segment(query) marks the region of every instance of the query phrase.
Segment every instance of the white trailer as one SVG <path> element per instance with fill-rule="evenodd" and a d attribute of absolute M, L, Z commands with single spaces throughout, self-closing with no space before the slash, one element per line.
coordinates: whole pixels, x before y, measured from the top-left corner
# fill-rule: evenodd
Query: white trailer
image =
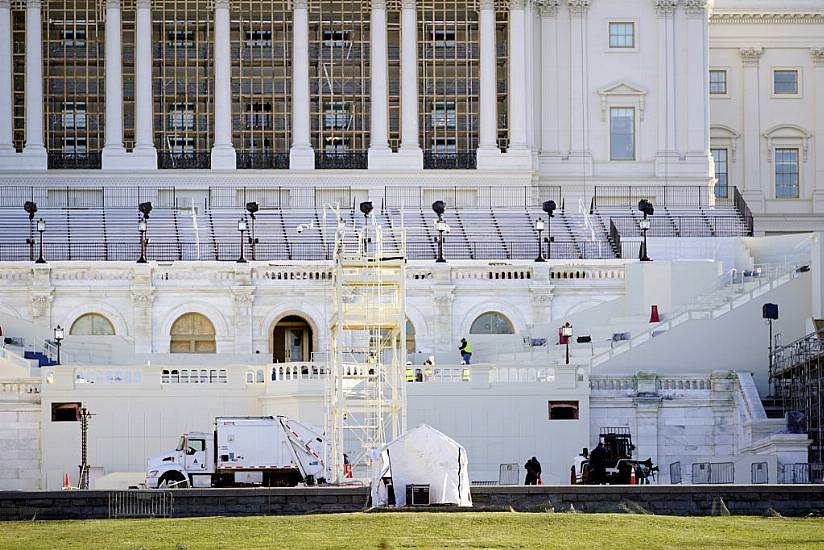
<path fill-rule="evenodd" d="M 303 482 L 308 485 L 325 482 L 328 476 L 326 470 L 326 439 L 318 430 L 282 416 L 271 417 L 216 417 L 214 432 L 190 432 L 181 436 L 177 449 L 149 458 L 145 485 L 150 488 L 169 487 L 225 487 L 251 485 L 270 486 L 293 486 Z"/>

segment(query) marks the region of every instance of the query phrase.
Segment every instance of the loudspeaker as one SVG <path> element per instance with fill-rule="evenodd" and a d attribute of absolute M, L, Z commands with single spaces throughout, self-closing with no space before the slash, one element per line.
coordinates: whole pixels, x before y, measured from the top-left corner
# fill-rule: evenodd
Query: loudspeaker
<path fill-rule="evenodd" d="M 765 319 L 769 319 L 776 320 L 779 318 L 778 309 L 778 304 L 767 303 L 762 306 L 762 317 Z"/>

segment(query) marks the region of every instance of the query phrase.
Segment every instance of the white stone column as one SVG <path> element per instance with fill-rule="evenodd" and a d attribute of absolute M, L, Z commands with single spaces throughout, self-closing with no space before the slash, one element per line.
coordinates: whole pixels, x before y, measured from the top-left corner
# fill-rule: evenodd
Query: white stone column
<path fill-rule="evenodd" d="M 131 167 L 139 169 L 157 169 L 157 152 L 154 144 L 153 123 L 152 62 L 152 39 L 151 0 L 136 0 L 135 45 L 135 144 L 132 154 Z"/>
<path fill-rule="evenodd" d="M 759 124 L 759 105 L 760 101 L 759 62 L 763 50 L 759 48 L 744 48 L 739 51 L 742 60 L 743 70 L 743 76 L 742 89 L 750 92 L 743 94 L 743 125 L 741 135 L 743 143 L 743 162 L 738 163 L 743 167 L 742 181 L 743 185 L 742 193 L 750 208 L 755 212 L 763 212 L 765 195 L 766 190 L 761 188 L 760 173 L 761 158 L 760 154 L 761 132 Z"/>
<path fill-rule="evenodd" d="M 687 60 L 687 85 L 686 90 L 688 110 L 687 129 L 687 160 L 690 165 L 689 169 L 690 175 L 712 177 L 709 147 L 709 62 L 708 58 L 709 46 L 708 17 L 707 0 L 684 0 L 684 8 L 687 20 L 687 37 L 689 46 L 685 53 Z"/>
<path fill-rule="evenodd" d="M 27 0 L 26 6 L 25 79 L 25 134 L 26 140 L 23 152 L 23 162 L 18 166 L 22 169 L 43 170 L 47 169 L 47 153 L 44 142 L 43 84 L 42 49 L 41 0 Z"/>
<path fill-rule="evenodd" d="M 416 0 L 402 0 L 401 26 L 401 145 L 398 154 L 398 165 L 405 169 L 419 170 L 423 168 L 423 157 L 422 150 L 419 144 L 418 80 L 417 71 L 418 58 L 417 51 L 417 23 Z"/>
<path fill-rule="evenodd" d="M 530 168 L 531 164 L 531 153 L 528 147 L 527 132 L 527 104 L 529 100 L 527 77 L 527 63 L 526 42 L 527 38 L 525 0 L 510 0 L 509 25 L 509 77 L 508 96 L 509 124 L 509 146 L 505 157 L 509 157 L 511 167 Z"/>
<path fill-rule="evenodd" d="M 558 20 L 559 0 L 540 0 L 541 32 L 541 138 L 540 153 L 541 157 L 556 159 L 560 157 L 559 138 L 559 91 L 558 84 L 562 81 L 559 64 L 558 33 Z"/>
<path fill-rule="evenodd" d="M 3 159 L 1 158 L 15 155 L 15 151 L 13 143 L 12 62 L 10 0 L 0 0 L 0 168 L 4 168 L 10 159 Z"/>
<path fill-rule="evenodd" d="M 370 145 L 368 151 L 368 168 L 373 169 L 389 169 L 393 167 L 392 152 L 388 145 L 388 68 L 387 47 L 386 0 L 371 0 L 370 36 L 370 70 L 371 74 L 370 83 Z"/>
<path fill-rule="evenodd" d="M 657 115 L 658 123 L 657 136 L 658 134 L 655 171 L 657 177 L 666 177 L 670 175 L 670 170 L 675 171 L 674 163 L 678 161 L 675 140 L 676 119 L 675 100 L 675 72 L 674 13 L 679 0 L 656 0 L 657 24 L 658 82 L 658 102 Z"/>
<path fill-rule="evenodd" d="M 813 95 L 816 99 L 815 104 L 815 118 L 813 134 L 813 157 L 815 164 L 815 188 L 813 192 L 813 204 L 814 212 L 818 214 L 824 213 L 824 99 L 824 52 L 824 48 L 818 47 L 810 50 L 813 62 Z"/>
<path fill-rule="evenodd" d="M 214 142 L 211 152 L 211 170 L 234 170 L 236 166 L 236 153 L 232 143 L 232 126 L 231 57 L 230 30 L 230 17 L 229 0 L 215 0 L 214 34 L 215 38 L 214 51 L 214 68 L 215 88 L 214 105 L 215 135 Z"/>
<path fill-rule="evenodd" d="M 587 59 L 586 50 L 588 46 L 587 27 L 587 18 L 591 0 L 568 0 L 570 15 L 570 77 L 575 80 L 571 85 L 573 91 L 570 96 L 570 160 L 577 165 L 582 163 L 578 170 L 579 174 L 590 174 L 591 168 L 590 164 L 591 156 L 589 149 L 587 126 L 588 116 L 589 87 L 587 77 Z"/>
<path fill-rule="evenodd" d="M 105 38 L 105 144 L 102 151 L 102 169 L 109 169 L 116 166 L 118 157 L 122 158 L 126 153 L 123 142 L 123 93 L 122 70 L 121 17 L 121 9 L 120 0 L 106 0 Z"/>
<path fill-rule="evenodd" d="M 497 144 L 497 108 L 496 85 L 496 54 L 495 9 L 494 0 L 479 0 L 480 62 L 480 73 L 479 96 L 480 107 L 479 128 L 479 145 L 477 153 L 477 165 L 479 169 L 492 169 L 497 168 L 500 154 Z"/>
<path fill-rule="evenodd" d="M 309 81 L 308 0 L 293 0 L 293 44 L 292 53 L 293 57 L 292 94 L 292 146 L 290 152 L 290 169 L 314 170 L 314 154 L 310 140 L 310 112 Z"/>

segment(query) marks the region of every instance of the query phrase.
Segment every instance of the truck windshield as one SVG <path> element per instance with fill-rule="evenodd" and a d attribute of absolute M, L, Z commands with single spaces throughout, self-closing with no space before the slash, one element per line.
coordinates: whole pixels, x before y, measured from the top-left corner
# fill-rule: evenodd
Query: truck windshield
<path fill-rule="evenodd" d="M 177 451 L 181 451 L 186 449 L 186 440 L 185 436 L 181 436 L 179 443 L 176 449 Z"/>

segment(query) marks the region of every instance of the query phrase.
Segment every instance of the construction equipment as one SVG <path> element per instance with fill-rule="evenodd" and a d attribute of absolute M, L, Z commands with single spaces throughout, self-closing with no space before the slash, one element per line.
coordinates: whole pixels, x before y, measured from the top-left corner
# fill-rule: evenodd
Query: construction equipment
<path fill-rule="evenodd" d="M 372 454 L 406 431 L 405 346 L 406 315 L 405 311 L 406 243 L 405 230 L 382 227 L 371 214 L 371 203 L 361 203 L 364 223 L 350 226 L 339 223 L 336 230 L 333 299 L 334 308 L 329 323 L 331 342 L 331 366 L 327 384 L 327 432 L 330 438 L 330 464 L 331 480 L 336 483 L 351 479 L 368 480 Z M 349 462 L 344 464 L 345 455 Z"/>
<path fill-rule="evenodd" d="M 282 416 L 269 417 L 216 417 L 214 432 L 190 432 L 182 435 L 177 449 L 149 458 L 145 485 L 150 488 L 223 487 L 256 485 L 269 486 L 294 486 L 301 482 L 311 485 L 326 482 L 326 442 L 322 434 L 313 428 Z"/>
<path fill-rule="evenodd" d="M 588 457 L 577 457 L 570 471 L 571 484 L 649 484 L 651 480 L 655 481 L 655 473 L 659 468 L 653 464 L 651 457 L 643 461 L 631 458 L 635 449 L 629 428 L 625 427 L 602 427 L 599 436 L 599 441 L 603 446 L 606 452 L 605 467 L 603 472 L 596 471 Z"/>

